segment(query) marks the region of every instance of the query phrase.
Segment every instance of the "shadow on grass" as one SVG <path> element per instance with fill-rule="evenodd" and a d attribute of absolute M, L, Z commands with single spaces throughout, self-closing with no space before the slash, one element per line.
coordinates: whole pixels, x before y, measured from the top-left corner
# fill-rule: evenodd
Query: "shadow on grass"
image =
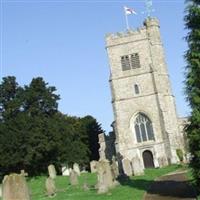
<path fill-rule="evenodd" d="M 123 179 L 119 179 L 119 181 L 121 185 L 125 185 L 130 187 L 145 191 L 149 194 L 151 195 L 152 194 L 162 196 L 166 196 L 180 198 L 196 198 L 196 193 L 194 189 L 190 183 L 190 181 L 180 180 L 166 180 L 158 181 L 139 179 L 135 179 L 137 180 L 127 178 L 125 179 L 121 178 Z"/>

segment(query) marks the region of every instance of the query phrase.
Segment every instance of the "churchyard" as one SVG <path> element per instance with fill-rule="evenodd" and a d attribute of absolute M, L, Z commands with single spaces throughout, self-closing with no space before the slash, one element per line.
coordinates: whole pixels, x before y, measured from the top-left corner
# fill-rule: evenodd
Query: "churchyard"
<path fill-rule="evenodd" d="M 153 183 L 156 178 L 168 173 L 173 172 L 177 170 L 183 169 L 183 167 L 179 165 L 173 165 L 158 169 L 146 169 L 144 175 L 140 176 L 132 176 L 128 178 L 123 179 L 118 182 L 121 183 L 112 189 L 109 189 L 106 193 L 102 194 L 98 194 L 98 190 L 94 188 L 97 183 L 97 174 L 95 173 L 84 172 L 79 176 L 77 176 L 78 181 L 74 183 L 74 177 L 64 176 L 58 175 L 54 176 L 54 172 L 50 171 L 50 178 L 53 174 L 54 177 L 51 179 L 55 183 L 55 187 L 56 195 L 54 195 L 50 198 L 57 200 L 67 200 L 65 199 L 74 200 L 92 200 L 96 199 L 98 200 L 102 199 L 107 200 L 128 200 L 132 199 L 137 200 L 141 200 L 149 187 Z M 31 200 L 45 200 L 49 199 L 45 186 L 47 183 L 47 177 L 45 176 L 30 177 L 26 176 L 26 178 L 30 192 L 30 196 Z"/>

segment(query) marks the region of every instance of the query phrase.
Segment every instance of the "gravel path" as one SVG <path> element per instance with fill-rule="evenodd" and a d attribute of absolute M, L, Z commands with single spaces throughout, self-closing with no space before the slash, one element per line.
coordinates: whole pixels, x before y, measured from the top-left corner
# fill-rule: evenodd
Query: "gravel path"
<path fill-rule="evenodd" d="M 158 179 L 151 185 L 149 189 L 145 195 L 143 200 L 196 200 L 196 197 L 194 189 L 190 186 L 187 180 L 186 173 L 184 172 L 180 173 L 179 171 L 179 173 L 171 174 L 163 176 Z"/>

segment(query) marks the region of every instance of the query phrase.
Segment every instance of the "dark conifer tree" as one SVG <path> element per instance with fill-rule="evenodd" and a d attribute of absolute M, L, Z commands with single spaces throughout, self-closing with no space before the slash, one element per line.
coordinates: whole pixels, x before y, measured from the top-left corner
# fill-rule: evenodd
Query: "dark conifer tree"
<path fill-rule="evenodd" d="M 189 119 L 189 124 L 186 128 L 188 138 L 189 142 L 189 147 L 192 157 L 190 165 L 192 168 L 194 177 L 196 181 L 198 188 L 200 188 L 200 0 L 187 0 L 186 3 L 187 7 L 186 8 L 185 25 L 188 32 L 186 39 L 188 44 L 188 49 L 185 56 L 187 62 L 186 71 L 186 91 L 187 99 L 191 108 L 191 115 Z"/>

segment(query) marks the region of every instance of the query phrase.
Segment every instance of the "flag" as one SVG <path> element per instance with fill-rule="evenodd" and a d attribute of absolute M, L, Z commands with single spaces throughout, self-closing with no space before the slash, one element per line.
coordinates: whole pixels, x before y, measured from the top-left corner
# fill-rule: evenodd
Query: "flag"
<path fill-rule="evenodd" d="M 124 10 L 126 15 L 137 14 L 134 10 L 125 6 L 124 5 Z"/>

